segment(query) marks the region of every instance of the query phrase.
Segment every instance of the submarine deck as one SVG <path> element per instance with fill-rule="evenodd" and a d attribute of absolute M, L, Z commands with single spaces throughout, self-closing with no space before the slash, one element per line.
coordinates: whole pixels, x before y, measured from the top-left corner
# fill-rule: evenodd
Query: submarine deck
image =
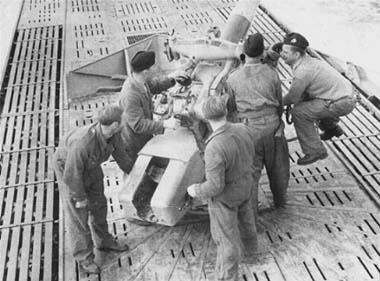
<path fill-rule="evenodd" d="M 113 162 L 107 162 L 104 166 L 110 230 L 119 240 L 127 242 L 131 248 L 130 252 L 119 254 L 106 254 L 96 251 L 97 261 L 103 264 L 102 271 L 98 276 L 83 274 L 73 260 L 70 253 L 52 165 L 52 155 L 62 133 L 69 128 L 91 123 L 95 111 L 103 105 L 116 99 L 118 93 L 109 93 L 89 99 L 73 101 L 68 99 L 65 75 L 71 70 L 122 49 L 152 34 L 171 31 L 173 27 L 186 34 L 203 35 L 210 25 L 223 26 L 237 0 L 144 0 L 140 1 L 122 0 L 32 0 L 23 2 L 1 90 L 5 101 L 0 116 L 0 277 L 7 280 L 214 280 L 215 246 L 210 236 L 207 217 L 188 216 L 175 227 L 160 226 L 142 227 L 130 224 L 124 218 L 122 207 L 118 200 L 122 175 Z M 265 250 L 256 266 L 241 265 L 241 280 L 258 281 L 297 280 L 301 281 L 338 280 L 380 280 L 380 215 L 379 211 L 380 175 L 379 112 L 358 89 L 361 100 L 352 114 L 341 119 L 346 135 L 326 143 L 330 157 L 313 165 L 302 167 L 295 165 L 301 153 L 297 140 L 289 142 L 291 167 L 291 178 L 288 193 L 288 207 L 281 211 L 267 209 L 271 196 L 267 179 L 263 175 L 260 186 L 262 206 L 259 218 L 259 239 Z M 276 21 L 264 7 L 259 7 L 250 32 L 261 31 L 268 45 L 281 40 L 288 30 Z M 292 75 L 286 66 L 280 64 L 279 71 L 285 92 L 290 83 Z M 287 125 L 287 139 L 295 136 L 294 130 Z"/>

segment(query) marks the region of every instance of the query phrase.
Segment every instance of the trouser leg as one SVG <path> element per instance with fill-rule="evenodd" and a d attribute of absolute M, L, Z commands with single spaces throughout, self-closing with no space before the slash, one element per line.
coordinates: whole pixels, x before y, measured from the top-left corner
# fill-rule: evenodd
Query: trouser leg
<path fill-rule="evenodd" d="M 238 218 L 237 214 L 238 212 L 237 208 L 231 208 L 220 202 L 210 200 L 209 205 L 210 225 L 212 237 L 216 244 L 217 248 L 217 252 L 216 265 L 215 269 L 217 280 L 227 280 L 234 281 L 238 280 L 238 268 L 240 257 L 240 239 L 238 225 Z"/>
<path fill-rule="evenodd" d="M 258 189 L 258 185 L 263 167 L 265 166 L 270 184 L 270 188 L 273 195 L 273 200 L 276 207 L 283 206 L 286 202 L 286 192 L 288 185 L 290 173 L 290 169 L 288 145 L 284 135 L 280 137 L 273 137 L 280 124 L 280 119 L 276 116 L 272 116 L 268 118 L 264 118 L 260 121 L 250 123 L 250 127 L 259 137 L 255 142 L 254 174 L 254 188 Z M 257 215 L 257 208 L 253 208 L 256 215 Z"/>
<path fill-rule="evenodd" d="M 284 135 L 280 137 L 269 136 L 269 137 L 265 143 L 267 147 L 266 152 L 265 165 L 269 179 L 270 187 L 273 197 L 274 205 L 277 207 L 285 206 L 286 202 L 286 193 L 288 186 L 290 174 L 290 170 L 289 155 L 288 145 Z"/>
<path fill-rule="evenodd" d="M 257 253 L 258 249 L 258 244 L 256 220 L 258 218 L 254 214 L 253 208 L 250 200 L 246 200 L 239 208 L 238 213 L 238 223 L 239 229 L 242 245 L 242 250 L 245 256 L 249 256 Z"/>
<path fill-rule="evenodd" d="M 63 207 L 64 225 L 65 225 L 64 229 L 68 238 L 74 259 L 80 263 L 93 260 L 94 256 L 93 251 L 93 244 L 91 232 L 88 222 L 89 216 L 89 211 L 88 207 L 84 208 L 75 208 L 75 203 L 72 199 L 70 194 L 69 187 L 62 181 L 64 166 L 63 162 L 58 159 L 56 155 L 54 155 L 53 165 L 57 179 L 61 202 Z"/>
<path fill-rule="evenodd" d="M 326 149 L 323 145 L 318 133 L 315 122 L 323 117 L 328 117 L 322 113 L 326 112 L 326 106 L 324 102 L 320 100 L 311 100 L 313 101 L 302 102 L 294 106 L 291 112 L 294 125 L 301 148 L 304 154 L 312 155 L 325 153 Z"/>
<path fill-rule="evenodd" d="M 330 102 L 327 107 L 328 113 L 329 111 L 329 116 L 325 118 L 321 118 L 319 121 L 319 128 L 324 131 L 331 131 L 335 130 L 339 122 L 340 121 L 339 116 L 343 116 L 348 114 L 352 112 L 355 106 L 356 102 L 357 101 L 353 98 L 344 98 L 346 99 L 342 99 L 335 102 Z"/>
<path fill-rule="evenodd" d="M 88 260 L 92 260 L 94 258 L 93 249 L 93 244 L 91 232 L 90 228 L 88 224 L 89 212 L 88 208 L 75 208 L 74 203 L 71 199 L 67 191 L 69 189 L 65 186 L 62 186 L 63 183 L 61 183 L 60 193 L 63 206 L 64 209 L 65 229 L 69 239 L 74 259 L 80 263 L 80 262 Z"/>
<path fill-rule="evenodd" d="M 97 191 L 92 191 L 89 195 L 89 201 L 90 217 L 91 227 L 94 234 L 94 240 L 97 247 L 100 247 L 105 245 L 113 240 L 113 236 L 109 233 L 108 229 L 107 216 L 107 203 L 106 198 L 104 194 L 104 190 L 103 181 L 99 182 L 97 187 L 93 188 Z"/>
<path fill-rule="evenodd" d="M 252 194 L 251 199 L 253 210 L 255 217 L 257 217 L 258 213 L 258 203 L 259 183 L 262 172 L 262 170 L 264 166 L 264 148 L 263 139 L 259 139 L 255 141 L 255 154 L 253 168 L 253 179 Z"/>

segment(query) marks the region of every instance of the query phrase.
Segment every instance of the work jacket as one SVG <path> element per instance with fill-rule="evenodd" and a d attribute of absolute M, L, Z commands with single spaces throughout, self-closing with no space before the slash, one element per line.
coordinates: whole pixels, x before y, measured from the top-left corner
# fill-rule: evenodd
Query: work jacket
<path fill-rule="evenodd" d="M 123 125 L 122 130 L 122 134 L 129 151 L 133 150 L 136 154 L 154 134 L 162 134 L 164 130 L 163 121 L 153 121 L 153 116 L 154 106 L 153 108 L 152 96 L 170 88 L 175 85 L 175 80 L 167 78 L 155 79 L 144 85 L 138 83 L 131 75 L 125 82 L 121 91 L 119 101 L 120 106 L 123 108 L 124 112 L 122 120 Z"/>
<path fill-rule="evenodd" d="M 255 64 L 246 64 L 235 71 L 230 75 L 226 83 L 226 89 L 229 95 L 233 97 L 234 102 L 236 103 L 237 117 L 240 118 L 255 118 L 273 115 L 280 115 L 282 111 L 282 95 L 281 82 L 275 69 L 271 66 L 261 63 L 257 63 Z"/>
<path fill-rule="evenodd" d="M 252 136 L 248 127 L 242 124 L 236 124 L 226 123 L 225 125 L 217 129 L 209 138 L 206 142 L 205 157 L 205 167 L 206 181 L 202 183 L 195 185 L 195 191 L 196 197 L 205 198 L 210 198 L 213 200 L 218 200 L 230 206 L 237 206 L 242 202 L 250 198 L 252 192 L 253 178 L 254 141 Z"/>
<path fill-rule="evenodd" d="M 106 141 L 101 131 L 100 124 L 96 123 L 87 126 L 76 128 L 70 131 L 62 138 L 54 156 L 56 171 L 70 190 L 70 195 L 77 200 L 81 200 L 86 199 L 89 192 L 103 192 L 103 190 L 91 190 L 96 186 L 103 187 L 103 172 L 100 165 L 108 159 L 111 153 L 121 169 L 125 172 L 129 173 L 133 165 L 122 148 L 121 136 L 119 132 Z"/>
<path fill-rule="evenodd" d="M 343 77 L 340 73 L 325 62 L 307 55 L 304 55 L 292 68 L 294 76 L 292 83 L 287 95 L 284 98 L 284 104 L 286 105 L 295 104 L 299 102 L 315 99 L 332 100 L 332 101 L 341 99 L 347 97 L 354 97 L 354 91 L 352 86 L 348 80 Z"/>

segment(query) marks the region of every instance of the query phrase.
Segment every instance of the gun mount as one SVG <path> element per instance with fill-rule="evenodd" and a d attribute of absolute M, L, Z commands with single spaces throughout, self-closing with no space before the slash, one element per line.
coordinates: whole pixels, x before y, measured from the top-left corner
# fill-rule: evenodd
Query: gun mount
<path fill-rule="evenodd" d="M 156 55 L 156 63 L 160 73 L 168 73 L 175 70 L 184 70 L 192 77 L 192 84 L 187 86 L 176 85 L 166 92 L 159 95 L 154 99 L 155 111 L 155 118 L 159 119 L 174 116 L 180 119 L 182 127 L 175 131 L 168 131 L 151 139 L 141 150 L 132 170 L 124 182 L 119 198 L 125 212 L 125 216 L 156 223 L 173 226 L 178 222 L 192 205 L 186 190 L 190 184 L 201 182 L 204 178 L 204 167 L 203 158 L 204 142 L 210 132 L 207 124 L 203 119 L 201 111 L 202 105 L 206 97 L 210 95 L 222 95 L 222 84 L 227 78 L 229 73 L 237 66 L 242 55 L 242 42 L 248 31 L 259 4 L 258 0 L 240 1 L 231 14 L 225 26 L 221 31 L 216 27 L 212 27 L 204 37 L 194 39 L 182 38 L 175 34 L 170 35 L 156 34 L 107 57 L 70 72 L 68 76 L 68 91 L 73 99 L 96 95 L 99 93 L 120 91 L 123 81 L 130 73 L 129 60 L 140 50 L 154 51 Z"/>

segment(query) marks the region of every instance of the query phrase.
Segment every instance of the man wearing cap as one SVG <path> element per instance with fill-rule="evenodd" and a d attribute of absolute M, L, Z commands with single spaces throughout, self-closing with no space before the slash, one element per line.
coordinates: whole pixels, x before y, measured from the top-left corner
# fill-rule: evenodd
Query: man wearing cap
<path fill-rule="evenodd" d="M 232 94 L 236 102 L 236 111 L 234 119 L 249 126 L 256 137 L 255 144 L 256 153 L 254 169 L 254 174 L 255 182 L 253 196 L 255 197 L 252 202 L 257 202 L 258 183 L 264 165 L 269 179 L 275 207 L 284 207 L 286 202 L 286 192 L 288 185 L 290 171 L 288 146 L 284 134 L 284 126 L 281 120 L 282 110 L 283 112 L 281 83 L 278 74 L 273 66 L 262 62 L 264 50 L 264 43 L 263 36 L 259 33 L 248 36 L 244 43 L 245 63 L 243 66 L 231 74 L 227 81 L 227 91 Z"/>
<path fill-rule="evenodd" d="M 249 128 L 241 124 L 232 124 L 226 121 L 227 110 L 225 100 L 218 96 L 209 96 L 202 107 L 203 115 L 209 122 L 213 132 L 206 142 L 205 155 L 205 166 L 206 182 L 189 186 L 187 190 L 189 195 L 196 198 L 208 199 L 211 235 L 217 246 L 217 254 L 215 270 L 216 274 L 216 280 L 229 280 L 234 281 L 238 280 L 238 268 L 241 255 L 251 261 L 258 248 L 257 233 L 254 213 L 250 197 L 251 197 L 253 180 L 252 171 L 254 152 L 254 142 Z"/>
<path fill-rule="evenodd" d="M 327 157 L 327 151 L 321 140 L 326 140 L 330 139 L 334 136 L 338 137 L 344 134 L 342 128 L 338 125 L 339 117 L 349 114 L 354 109 L 356 101 L 354 94 L 353 88 L 348 80 L 347 80 L 334 69 L 324 62 L 315 58 L 308 56 L 305 51 L 309 44 L 307 40 L 301 34 L 295 33 L 290 33 L 285 38 L 282 46 L 281 57 L 292 69 L 294 75 L 292 83 L 288 93 L 284 98 L 284 104 L 287 105 L 295 104 L 291 112 L 294 125 L 301 148 L 305 155 L 296 162 L 300 165 L 306 165 Z M 319 137 L 316 125 L 317 121 L 320 129 L 325 132 Z"/>
<path fill-rule="evenodd" d="M 180 124 L 180 120 L 173 118 L 161 121 L 153 121 L 153 110 L 152 96 L 160 93 L 175 85 L 176 81 L 182 84 L 189 84 L 190 78 L 184 71 L 176 71 L 163 78 L 156 78 L 157 72 L 155 66 L 155 53 L 148 51 L 140 51 L 135 54 L 130 63 L 132 71 L 132 75 L 125 81 L 120 94 L 119 103 L 124 110 L 122 134 L 126 142 L 127 150 L 131 159 L 135 160 L 140 149 L 151 139 L 154 134 L 162 134 L 165 128 L 172 129 L 176 129 Z"/>
<path fill-rule="evenodd" d="M 107 160 L 111 154 L 125 172 L 130 170 L 132 164 L 123 148 L 120 134 L 122 109 L 115 105 L 109 105 L 100 111 L 97 123 L 71 130 L 61 139 L 60 144 L 54 155 L 54 168 L 58 181 L 58 185 L 64 209 L 66 231 L 69 235 L 74 258 L 82 269 L 88 273 L 99 273 L 99 267 L 94 262 L 94 254 L 93 249 L 94 243 L 97 248 L 104 251 L 125 251 L 129 249 L 128 245 L 119 245 L 108 231 L 107 217 L 107 203 L 104 193 L 103 174 L 101 163 Z"/>

